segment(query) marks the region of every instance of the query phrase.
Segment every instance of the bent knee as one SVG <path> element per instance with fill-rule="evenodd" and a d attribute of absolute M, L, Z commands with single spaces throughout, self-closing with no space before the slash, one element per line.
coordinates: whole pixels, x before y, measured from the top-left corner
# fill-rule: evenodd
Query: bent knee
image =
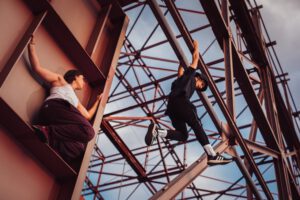
<path fill-rule="evenodd" d="M 183 136 L 182 134 L 182 139 L 181 140 L 182 142 L 186 142 L 188 139 L 188 134 L 184 134 Z"/>
<path fill-rule="evenodd" d="M 85 140 L 87 140 L 84 142 L 88 142 L 94 138 L 95 132 L 92 126 L 84 126 L 83 128 L 85 136 Z"/>
<path fill-rule="evenodd" d="M 181 142 L 186 142 L 188 138 L 188 133 L 180 132 L 178 133 L 180 134 L 176 134 L 178 135 L 174 138 L 172 139 L 174 139 Z"/>

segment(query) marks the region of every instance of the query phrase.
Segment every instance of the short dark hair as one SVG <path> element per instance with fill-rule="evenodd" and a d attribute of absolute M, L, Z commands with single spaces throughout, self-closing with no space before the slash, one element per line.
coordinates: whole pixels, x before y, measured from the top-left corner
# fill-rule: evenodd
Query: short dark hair
<path fill-rule="evenodd" d="M 77 76 L 82 75 L 84 74 L 80 71 L 78 70 L 68 70 L 64 75 L 64 79 L 70 84 L 74 81 Z"/>
<path fill-rule="evenodd" d="M 201 74 L 197 72 L 195 75 L 195 78 L 201 79 L 205 84 L 203 88 L 199 90 L 201 91 L 205 91 L 208 87 L 208 81 L 207 77 L 203 74 Z"/>

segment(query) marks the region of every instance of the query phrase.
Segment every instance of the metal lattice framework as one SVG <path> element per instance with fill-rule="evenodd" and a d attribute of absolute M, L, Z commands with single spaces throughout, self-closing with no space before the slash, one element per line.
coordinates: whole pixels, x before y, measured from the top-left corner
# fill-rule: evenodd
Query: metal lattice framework
<path fill-rule="evenodd" d="M 287 73 L 283 71 L 273 46 L 275 42 L 271 41 L 260 13 L 261 6 L 257 5 L 256 0 L 194 0 L 134 1 L 124 0 L 119 2 L 130 19 L 130 25 L 127 32 L 100 132 L 82 194 L 87 199 L 213 199 L 300 199 L 299 184 L 300 148 L 299 137 L 299 121 L 298 112 L 289 89 Z M 172 128 L 170 120 L 164 113 L 171 84 L 176 77 L 179 63 L 187 68 L 193 50 L 192 39 L 198 39 L 200 46 L 200 58 L 198 69 L 209 78 L 209 90 L 204 93 L 197 93 L 192 98 L 200 118 L 214 148 L 219 152 L 224 152 L 234 157 L 234 162 L 224 166 L 207 167 L 206 156 L 191 129 L 188 141 L 184 143 L 159 139 L 150 147 L 145 146 L 144 137 L 149 123 L 153 121 L 163 128 Z M 104 4 L 110 1 L 99 1 Z"/>

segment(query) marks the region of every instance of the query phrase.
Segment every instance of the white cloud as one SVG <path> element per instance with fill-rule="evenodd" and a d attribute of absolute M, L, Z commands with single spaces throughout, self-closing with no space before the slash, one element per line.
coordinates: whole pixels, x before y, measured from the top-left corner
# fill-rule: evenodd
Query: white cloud
<path fill-rule="evenodd" d="M 261 1 L 258 2 L 263 5 L 261 12 L 268 31 L 270 36 L 272 40 L 276 40 L 277 44 L 275 48 L 284 71 L 287 71 L 291 80 L 289 83 L 291 89 L 295 100 L 299 109 L 299 105 L 300 93 L 298 92 L 298 88 L 300 81 L 300 72 L 299 68 L 300 62 L 300 58 L 299 54 L 300 44 L 299 36 L 300 32 L 300 28 L 299 24 L 300 20 L 300 0 L 291 0 L 287 1 L 277 0 L 267 0 Z"/>

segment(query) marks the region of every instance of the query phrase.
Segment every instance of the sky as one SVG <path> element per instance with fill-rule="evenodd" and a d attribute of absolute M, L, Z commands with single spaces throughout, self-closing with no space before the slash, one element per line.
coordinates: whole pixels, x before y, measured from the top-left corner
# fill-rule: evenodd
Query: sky
<path fill-rule="evenodd" d="M 300 32 L 300 0 L 258 0 L 258 4 L 264 6 L 260 11 L 264 20 L 267 29 L 272 40 L 276 40 L 277 44 L 275 48 L 283 69 L 289 73 L 290 80 L 289 85 L 295 100 L 297 108 L 299 109 L 300 99 L 299 84 L 300 86 L 300 50 L 300 42 L 299 38 Z"/>

